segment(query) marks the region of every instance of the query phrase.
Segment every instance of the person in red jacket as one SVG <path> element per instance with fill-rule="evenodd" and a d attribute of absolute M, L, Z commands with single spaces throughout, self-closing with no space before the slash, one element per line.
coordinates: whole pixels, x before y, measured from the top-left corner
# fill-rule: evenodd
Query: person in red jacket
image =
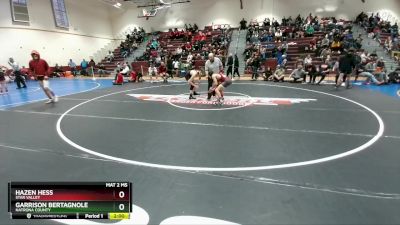
<path fill-rule="evenodd" d="M 36 77 L 36 80 L 38 80 L 40 86 L 43 90 L 46 95 L 49 99 L 50 100 L 46 102 L 46 104 L 58 102 L 58 98 L 50 88 L 49 85 L 48 76 L 49 66 L 47 62 L 43 59 L 40 58 L 40 54 L 36 51 L 34 49 L 31 53 L 32 59 L 29 63 L 29 69 L 34 77 Z"/>
<path fill-rule="evenodd" d="M 136 82 L 137 80 L 137 75 L 136 71 L 132 70 L 130 74 L 129 82 Z"/>
<path fill-rule="evenodd" d="M 124 79 L 123 75 L 119 72 L 117 75 L 116 80 L 113 81 L 113 85 L 123 85 L 124 81 Z"/>

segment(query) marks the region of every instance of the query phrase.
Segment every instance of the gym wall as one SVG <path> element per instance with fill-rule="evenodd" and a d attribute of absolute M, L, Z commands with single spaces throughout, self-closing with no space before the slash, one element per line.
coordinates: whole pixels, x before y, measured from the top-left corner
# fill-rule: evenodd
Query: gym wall
<path fill-rule="evenodd" d="M 38 50 L 52 67 L 56 63 L 65 66 L 71 57 L 78 64 L 83 58 L 87 59 L 100 49 L 112 41 L 114 37 L 109 16 L 109 6 L 96 0 L 65 0 L 66 7 L 70 24 L 69 30 L 56 28 L 50 0 L 32 0 L 28 1 L 28 5 L 30 20 L 29 24 L 12 22 L 11 15 L 10 0 L 0 0 L 0 48 L 2 52 L 0 55 L 0 65 L 6 65 L 9 57 L 13 57 L 22 65 L 26 66 L 30 59 L 30 53 L 33 49 Z"/>
<path fill-rule="evenodd" d="M 387 13 L 399 18 L 400 14 L 400 0 L 365 0 L 365 4 L 360 0 L 243 0 L 244 9 L 240 10 L 240 4 L 239 0 L 192 0 L 190 4 L 181 4 L 159 11 L 157 17 L 147 20 L 144 18 L 137 18 L 141 10 L 131 3 L 125 3 L 123 8 L 115 13 L 112 20 L 113 29 L 114 33 L 119 33 L 129 26 L 142 26 L 148 30 L 167 30 L 168 28 L 181 27 L 186 23 L 197 23 L 200 27 L 213 24 L 230 24 L 237 27 L 239 22 L 243 17 L 248 21 L 255 18 L 261 21 L 266 17 L 274 17 L 280 19 L 284 16 L 308 15 L 310 12 L 322 16 L 335 16 L 339 18 L 350 19 L 354 19 L 361 11 L 368 12 L 384 11 Z"/>

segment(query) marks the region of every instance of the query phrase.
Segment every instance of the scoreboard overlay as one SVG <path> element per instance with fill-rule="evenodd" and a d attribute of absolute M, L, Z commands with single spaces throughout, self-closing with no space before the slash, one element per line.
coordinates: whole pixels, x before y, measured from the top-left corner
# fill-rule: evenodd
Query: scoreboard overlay
<path fill-rule="evenodd" d="M 129 219 L 132 208 L 132 184 L 129 182 L 10 182 L 8 185 L 8 210 L 12 219 L 103 219 L 118 220 Z"/>

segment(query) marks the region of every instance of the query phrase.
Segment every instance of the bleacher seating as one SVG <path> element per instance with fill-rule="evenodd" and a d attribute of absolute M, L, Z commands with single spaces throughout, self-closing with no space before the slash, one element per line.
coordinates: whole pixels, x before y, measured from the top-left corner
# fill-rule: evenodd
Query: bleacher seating
<path fill-rule="evenodd" d="M 177 48 L 182 46 L 188 42 L 191 42 L 193 45 L 193 41 L 189 41 L 182 39 L 171 39 L 170 37 L 170 33 L 168 32 L 162 32 L 158 33 L 158 40 L 160 44 L 161 47 L 166 50 L 170 54 L 176 50 Z M 145 75 L 147 75 L 148 71 L 148 69 L 150 65 L 148 61 L 136 61 L 131 64 L 133 70 L 143 73 Z M 206 37 L 205 44 L 207 45 L 212 43 L 212 37 L 217 35 L 221 35 L 223 32 L 220 30 L 212 30 L 212 26 L 206 26 L 204 30 L 199 30 L 205 34 L 209 33 L 212 35 L 207 35 Z M 205 61 L 207 60 L 194 60 L 194 62 L 193 66 L 196 68 L 203 68 L 205 65 Z M 191 52 L 193 55 L 198 54 L 202 52 L 201 50 L 197 51 L 193 50 Z M 186 57 L 182 57 L 182 60 L 186 60 Z"/>

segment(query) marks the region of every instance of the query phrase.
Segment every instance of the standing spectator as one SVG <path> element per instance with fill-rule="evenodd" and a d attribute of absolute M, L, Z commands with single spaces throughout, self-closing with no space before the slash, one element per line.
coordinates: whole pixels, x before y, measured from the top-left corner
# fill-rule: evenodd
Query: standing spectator
<path fill-rule="evenodd" d="M 251 64 L 252 68 L 252 80 L 257 80 L 258 78 L 258 70 L 260 69 L 261 63 L 260 57 L 259 57 L 257 53 L 253 59 Z"/>
<path fill-rule="evenodd" d="M 179 75 L 180 61 L 176 59 L 173 61 L 173 67 L 175 72 L 175 76 L 178 77 L 179 77 Z"/>
<path fill-rule="evenodd" d="M 92 76 L 94 75 L 94 71 L 96 64 L 94 60 L 92 58 L 88 64 L 89 68 L 89 75 Z"/>
<path fill-rule="evenodd" d="M 75 76 L 77 75 L 77 71 L 76 67 L 77 67 L 76 63 L 72 61 L 74 60 L 70 59 L 68 63 L 68 65 L 72 74 Z"/>
<path fill-rule="evenodd" d="M 233 71 L 233 67 L 234 61 L 232 53 L 230 53 L 227 61 L 227 76 L 231 75 L 232 76 Z"/>
<path fill-rule="evenodd" d="M 190 51 L 187 57 L 187 63 L 189 64 L 193 64 L 193 56 L 191 52 Z"/>
<path fill-rule="evenodd" d="M 85 59 L 83 59 L 80 65 L 81 66 L 81 70 L 80 75 L 84 75 L 84 76 L 88 75 L 88 70 L 87 72 L 89 64 L 88 63 Z"/>
<path fill-rule="evenodd" d="M 239 67 L 239 60 L 237 54 L 235 54 L 234 65 L 234 71 L 233 76 L 234 78 L 236 73 L 239 78 L 240 80 Z"/>
<path fill-rule="evenodd" d="M 17 85 L 17 89 L 21 89 L 21 85 L 22 83 L 22 88 L 27 88 L 24 77 L 23 77 L 21 73 L 19 64 L 16 62 L 15 62 L 13 58 L 9 58 L 9 62 L 8 63 L 11 67 L 13 71 L 15 77 L 15 81 Z"/>
<path fill-rule="evenodd" d="M 346 87 L 347 89 L 351 88 L 350 82 L 351 78 L 351 75 L 356 65 L 355 60 L 353 53 L 353 50 L 349 50 L 346 55 L 342 56 L 339 60 L 339 75 L 336 80 L 336 84 L 335 88 L 338 89 L 341 85 L 343 81 L 346 81 Z"/>
<path fill-rule="evenodd" d="M 46 102 L 46 104 L 58 102 L 58 98 L 50 88 L 49 86 L 48 75 L 49 68 L 48 64 L 45 60 L 40 58 L 40 54 L 36 51 L 35 50 L 31 53 L 32 59 L 29 63 L 29 66 L 30 70 L 39 82 L 39 84 L 42 89 L 49 99 L 50 100 Z"/>
<path fill-rule="evenodd" d="M 304 60 L 304 64 L 306 71 L 307 69 L 307 68 L 311 66 L 313 61 L 311 55 L 310 54 L 308 55 L 307 56 Z"/>
<path fill-rule="evenodd" d="M 167 67 L 166 67 L 164 62 L 161 62 L 160 66 L 159 66 L 158 71 L 159 77 L 160 75 L 163 79 L 163 82 L 166 83 L 168 83 L 168 79 L 169 75 L 167 72 Z"/>
<path fill-rule="evenodd" d="M 173 78 L 174 66 L 174 62 L 171 57 L 168 57 L 167 60 L 167 72 L 171 77 L 172 78 Z"/>
<path fill-rule="evenodd" d="M 243 18 L 240 22 L 241 31 L 242 30 L 243 30 L 247 28 L 247 21 Z"/>
<path fill-rule="evenodd" d="M 2 66 L 0 66 L 0 95 L 2 95 L 6 93 L 8 93 L 7 83 L 6 80 L 5 75 L 6 77 L 6 68 Z"/>

